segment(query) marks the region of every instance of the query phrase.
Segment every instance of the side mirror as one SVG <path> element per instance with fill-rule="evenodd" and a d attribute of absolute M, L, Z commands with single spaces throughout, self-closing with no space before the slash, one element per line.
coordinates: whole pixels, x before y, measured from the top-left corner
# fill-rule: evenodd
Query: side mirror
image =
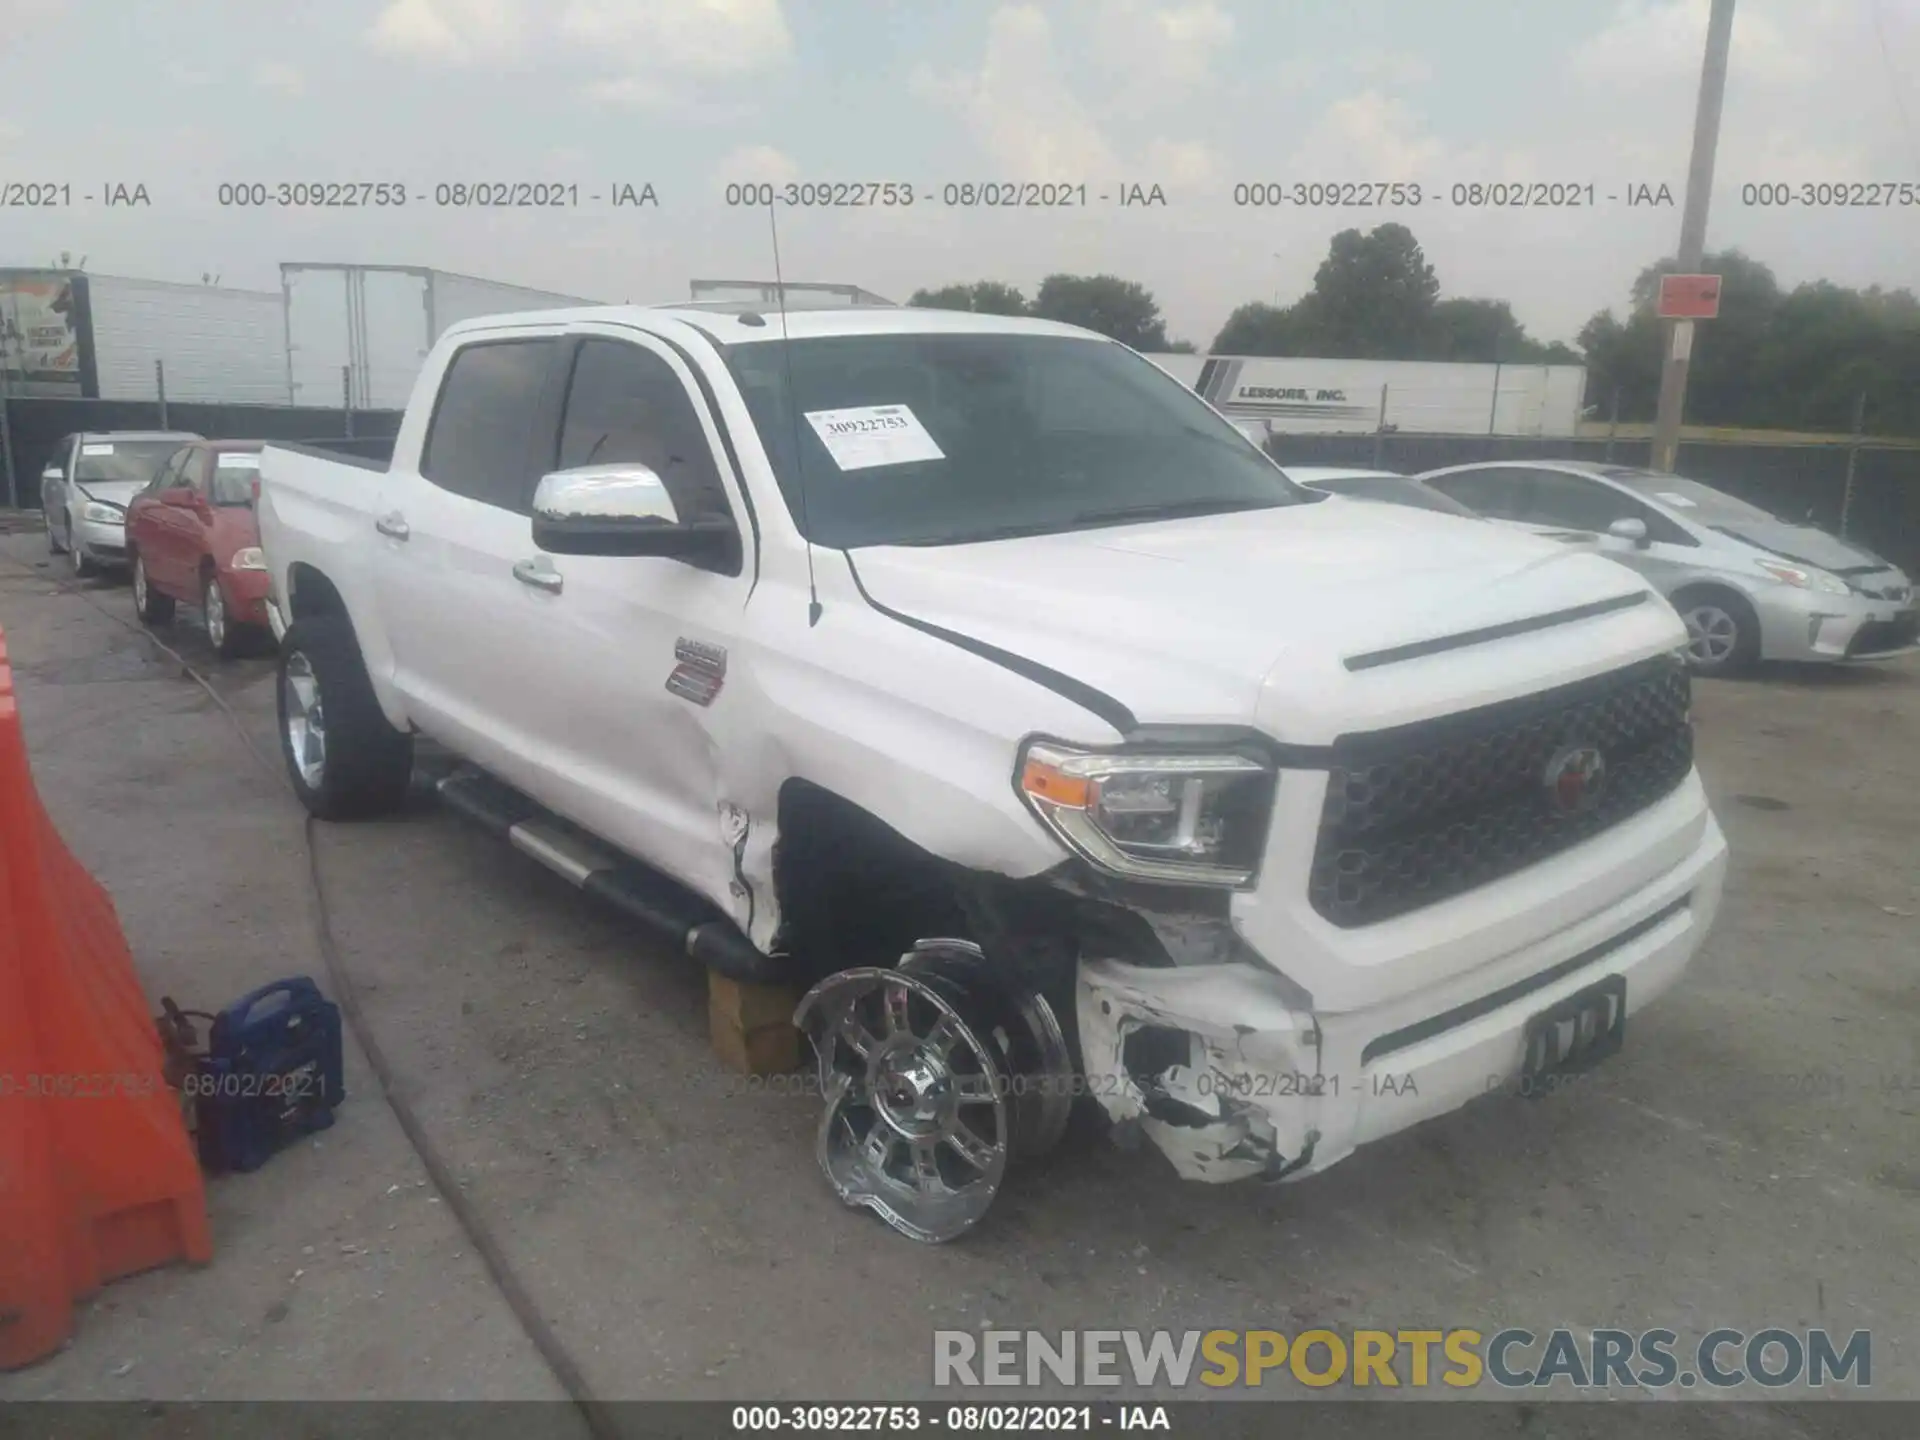
<path fill-rule="evenodd" d="M 176 486 L 161 490 L 159 498 L 163 504 L 181 508 L 193 508 L 195 500 L 194 492 L 187 486 Z"/>
<path fill-rule="evenodd" d="M 1646 523 L 1638 518 L 1628 517 L 1615 520 L 1609 525 L 1607 533 L 1613 537 L 1630 541 L 1638 548 L 1644 548 L 1650 543 Z"/>
<path fill-rule="evenodd" d="M 43 486 L 49 482 L 59 482 L 64 478 L 62 470 L 57 466 L 48 466 L 42 471 L 41 478 Z"/>
<path fill-rule="evenodd" d="M 738 532 L 729 519 L 700 517 L 682 520 L 670 493 L 652 468 L 635 463 L 580 467 L 543 476 L 535 490 L 532 520 L 533 541 L 540 549 L 557 554 L 723 560 L 739 548 Z"/>

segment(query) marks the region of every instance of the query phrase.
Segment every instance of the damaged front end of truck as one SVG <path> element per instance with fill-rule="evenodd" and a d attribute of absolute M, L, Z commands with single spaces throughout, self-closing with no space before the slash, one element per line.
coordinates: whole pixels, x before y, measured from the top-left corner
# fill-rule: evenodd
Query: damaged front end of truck
<path fill-rule="evenodd" d="M 974 875 L 964 887 L 974 940 L 935 938 L 916 942 L 895 966 L 862 966 L 829 975 L 807 994 L 794 1019 L 812 1043 L 825 1105 L 817 1138 L 817 1158 L 837 1194 L 849 1205 L 871 1209 L 898 1232 L 925 1243 L 955 1239 L 981 1221 L 1009 1172 L 1058 1145 L 1075 1105 L 1095 1102 L 1122 1148 L 1156 1147 L 1184 1178 L 1205 1182 L 1289 1178 L 1311 1165 L 1318 1144 L 1319 1036 L 1306 994 L 1258 959 L 1233 931 L 1224 894 L 1116 882 L 1076 862 L 1033 880 Z"/>

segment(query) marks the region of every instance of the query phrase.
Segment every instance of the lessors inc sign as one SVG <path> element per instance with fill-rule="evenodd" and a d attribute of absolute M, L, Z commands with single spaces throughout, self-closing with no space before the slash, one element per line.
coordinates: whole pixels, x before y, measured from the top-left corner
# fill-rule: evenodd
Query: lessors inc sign
<path fill-rule="evenodd" d="M 1242 380 L 1246 362 L 1235 359 L 1207 359 L 1194 388 L 1199 394 L 1223 412 L 1275 419 L 1309 417 L 1363 420 L 1375 416 L 1375 405 L 1351 401 L 1345 387 L 1311 384 L 1281 384 Z"/>
<path fill-rule="evenodd" d="M 1712 1390 L 1848 1387 L 1865 1390 L 1871 1383 L 1871 1334 L 1863 1330 L 1841 1336 L 1823 1329 L 1714 1329 L 1689 1340 L 1669 1329 L 1533 1330 L 1511 1327 L 1502 1329 L 1209 1330 L 935 1331 L 933 1377 L 936 1387 L 1104 1387 L 1208 1391 L 1287 1386 L 1524 1390 L 1626 1391 L 1706 1388 Z"/>

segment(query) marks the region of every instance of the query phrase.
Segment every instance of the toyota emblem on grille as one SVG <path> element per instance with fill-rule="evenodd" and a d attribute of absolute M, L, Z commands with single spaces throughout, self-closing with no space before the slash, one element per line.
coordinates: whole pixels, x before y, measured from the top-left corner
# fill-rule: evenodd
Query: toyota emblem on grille
<path fill-rule="evenodd" d="M 1543 779 L 1549 801 L 1560 815 L 1570 816 L 1586 811 L 1597 803 L 1605 787 L 1606 768 L 1604 756 L 1597 747 L 1587 744 L 1575 744 L 1564 747 L 1554 755 L 1547 765 Z"/>

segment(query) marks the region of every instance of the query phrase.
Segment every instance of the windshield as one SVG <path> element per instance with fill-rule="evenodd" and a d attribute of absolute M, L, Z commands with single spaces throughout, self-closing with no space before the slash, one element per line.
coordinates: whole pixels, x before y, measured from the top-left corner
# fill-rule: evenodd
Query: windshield
<path fill-rule="evenodd" d="M 216 453 L 211 488 L 211 501 L 217 505 L 248 505 L 253 501 L 252 486 L 259 473 L 260 457 L 258 451 L 224 451 Z"/>
<path fill-rule="evenodd" d="M 132 482 L 142 484 L 149 481 L 160 466 L 180 448 L 181 439 L 128 441 L 83 440 L 76 462 L 74 478 L 79 484 Z"/>
<path fill-rule="evenodd" d="M 1694 523 L 1714 527 L 1780 523 L 1776 516 L 1747 502 L 1696 481 L 1675 476 L 1625 468 L 1611 468 L 1600 473 L 1653 501 L 1672 508 Z"/>
<path fill-rule="evenodd" d="M 1350 497 L 1396 504 L 1459 516 L 1479 518 L 1476 513 L 1464 505 L 1412 479 L 1396 476 L 1378 475 L 1329 478 L 1313 481 L 1314 488 Z"/>
<path fill-rule="evenodd" d="M 738 346 L 728 358 L 794 518 L 808 538 L 823 545 L 950 544 L 1017 534 L 1038 534 L 1185 514 L 1208 514 L 1317 501 L 1319 496 L 1292 483 L 1257 447 L 1181 384 L 1115 342 L 1039 335 L 920 333 L 821 338 Z"/>

